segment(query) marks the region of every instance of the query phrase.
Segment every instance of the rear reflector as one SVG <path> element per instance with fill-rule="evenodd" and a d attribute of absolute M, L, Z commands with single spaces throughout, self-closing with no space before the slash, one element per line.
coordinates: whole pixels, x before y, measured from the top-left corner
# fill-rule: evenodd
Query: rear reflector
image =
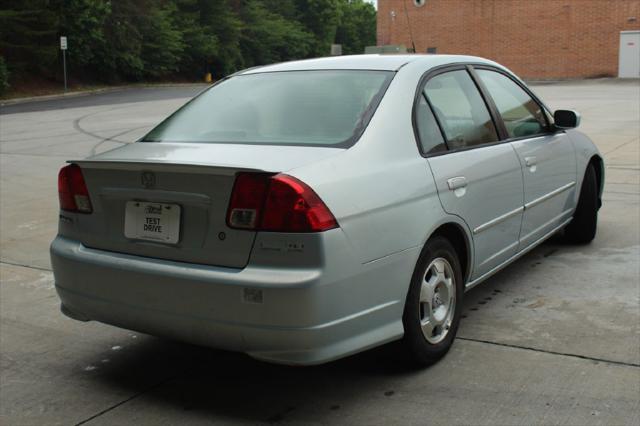
<path fill-rule="evenodd" d="M 62 168 L 59 173 L 58 178 L 58 188 L 60 207 L 63 210 L 73 212 L 88 213 L 92 213 L 92 206 L 89 195 L 80 167 L 74 164 L 71 164 Z"/>
<path fill-rule="evenodd" d="M 264 204 L 264 197 L 268 188 L 271 175 L 263 174 L 241 173 L 237 175 L 231 198 L 228 219 L 228 225 L 233 228 L 252 229 L 256 228 L 258 218 Z"/>
<path fill-rule="evenodd" d="M 324 203 L 312 189 L 298 179 L 284 174 L 274 175 L 259 173 L 238 173 L 230 202 L 227 218 L 227 224 L 231 228 L 278 232 L 320 232 L 338 227 L 335 218 Z"/>

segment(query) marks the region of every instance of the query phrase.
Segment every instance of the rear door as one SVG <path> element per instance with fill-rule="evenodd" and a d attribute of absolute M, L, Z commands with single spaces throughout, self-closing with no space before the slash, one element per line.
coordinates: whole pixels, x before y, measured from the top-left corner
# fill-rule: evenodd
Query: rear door
<path fill-rule="evenodd" d="M 574 206 L 576 174 L 576 160 L 573 146 L 565 132 L 553 132 L 542 107 L 524 88 L 507 75 L 492 69 L 476 69 L 476 73 L 480 81 L 486 89 L 502 119 L 504 136 L 511 143 L 518 155 L 523 169 L 524 191 L 524 213 L 520 241 L 520 249 L 524 249 L 555 229 L 570 217 Z"/>
<path fill-rule="evenodd" d="M 437 187 L 441 203 L 446 212 L 462 217 L 472 231 L 475 256 L 472 280 L 488 272 L 515 254 L 517 250 L 523 209 L 523 188 L 522 173 L 518 157 L 510 144 L 500 143 L 498 133 L 487 106 L 467 69 L 461 66 L 453 69 L 447 69 L 429 77 L 424 84 L 416 105 L 416 124 L 423 153 L 428 159 Z M 440 134 L 428 129 L 433 128 L 436 120 L 441 130 Z"/>

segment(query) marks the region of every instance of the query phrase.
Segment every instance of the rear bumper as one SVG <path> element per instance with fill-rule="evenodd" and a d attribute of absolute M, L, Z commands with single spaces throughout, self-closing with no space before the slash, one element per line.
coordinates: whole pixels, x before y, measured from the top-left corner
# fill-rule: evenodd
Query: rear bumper
<path fill-rule="evenodd" d="M 87 248 L 78 242 L 58 236 L 51 245 L 51 256 L 57 291 L 61 299 L 64 313 L 77 320 L 95 320 L 133 330 L 223 349 L 245 352 L 256 358 L 280 363 L 309 365 L 330 361 L 401 337 L 403 333 L 401 318 L 406 290 L 417 254 L 410 250 L 364 265 L 353 266 L 346 255 L 348 248 L 340 249 L 342 233 L 337 230 L 324 233 L 325 243 L 336 250 L 328 250 L 325 264 L 334 264 L 331 269 L 326 267 L 287 269 L 250 265 L 241 270 L 159 260 Z M 261 303 L 247 303 L 246 294 L 254 295 L 261 291 Z"/>

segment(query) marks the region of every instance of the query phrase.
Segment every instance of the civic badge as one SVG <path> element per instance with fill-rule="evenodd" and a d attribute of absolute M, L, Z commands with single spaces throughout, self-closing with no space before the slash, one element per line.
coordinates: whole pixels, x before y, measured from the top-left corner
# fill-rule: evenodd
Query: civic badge
<path fill-rule="evenodd" d="M 154 172 L 146 171 L 141 173 L 141 182 L 143 187 L 147 189 L 151 189 L 155 187 L 155 176 Z"/>

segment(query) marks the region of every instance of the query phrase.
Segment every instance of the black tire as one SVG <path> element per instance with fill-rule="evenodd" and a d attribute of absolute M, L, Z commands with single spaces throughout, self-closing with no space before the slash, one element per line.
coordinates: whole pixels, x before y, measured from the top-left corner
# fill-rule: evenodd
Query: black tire
<path fill-rule="evenodd" d="M 593 164 L 590 164 L 586 169 L 577 207 L 572 220 L 565 228 L 565 238 L 570 242 L 578 244 L 586 244 L 591 242 L 595 237 L 597 229 L 598 209 L 599 209 L 597 176 Z"/>
<path fill-rule="evenodd" d="M 410 361 L 419 366 L 426 366 L 434 363 L 446 354 L 450 348 L 456 335 L 460 320 L 464 290 L 463 275 L 456 251 L 448 240 L 440 236 L 436 236 L 429 240 L 423 249 L 413 274 L 405 305 L 403 317 L 404 335 L 401 346 L 403 352 Z M 455 294 L 455 299 L 451 313 L 450 324 L 442 340 L 434 343 L 428 341 L 423 332 L 421 323 L 425 320 L 425 309 L 432 310 L 424 304 L 429 302 L 420 302 L 423 281 L 426 279 L 427 269 L 438 258 L 446 259 L 451 269 L 451 275 L 453 282 L 451 294 Z M 428 306 L 434 306 L 437 302 L 434 297 Z M 431 335 L 431 340 L 437 340 L 437 336 Z"/>

